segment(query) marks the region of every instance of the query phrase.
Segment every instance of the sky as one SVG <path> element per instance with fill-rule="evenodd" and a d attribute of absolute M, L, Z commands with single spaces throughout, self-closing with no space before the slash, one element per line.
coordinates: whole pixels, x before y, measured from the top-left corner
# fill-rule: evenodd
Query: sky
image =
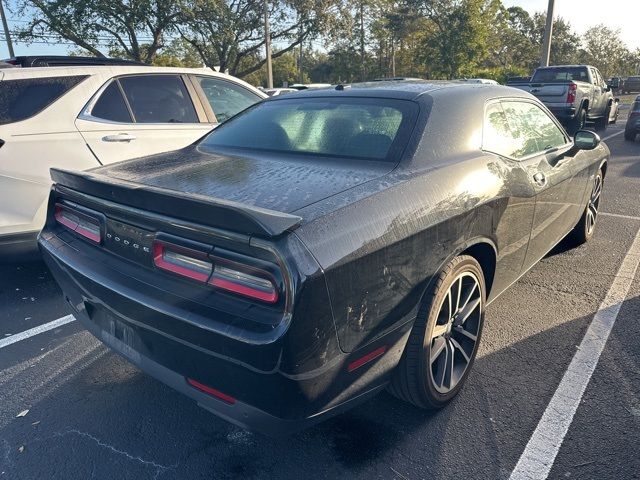
<path fill-rule="evenodd" d="M 569 22 L 577 33 L 582 34 L 590 27 L 600 23 L 604 24 L 611 28 L 619 28 L 622 39 L 630 49 L 640 48 L 640 35 L 637 31 L 640 27 L 640 0 L 555 0 L 555 16 L 560 16 Z M 17 55 L 56 54 L 67 54 L 71 46 L 65 45 L 26 44 L 14 42 L 14 49 Z M 505 6 L 519 6 L 532 13 L 546 10 L 549 0 L 502 0 Z M 15 18 L 13 14 L 7 12 L 10 29 L 18 27 L 22 21 Z M 8 51 L 5 43 L 0 41 L 0 59 L 9 57 Z M 4 3 L 5 7 L 13 5 L 16 0 L 0 0 Z"/>

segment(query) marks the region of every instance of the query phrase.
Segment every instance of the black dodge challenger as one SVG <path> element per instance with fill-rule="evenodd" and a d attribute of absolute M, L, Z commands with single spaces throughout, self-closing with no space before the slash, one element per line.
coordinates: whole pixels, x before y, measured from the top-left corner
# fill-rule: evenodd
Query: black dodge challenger
<path fill-rule="evenodd" d="M 242 427 L 275 435 L 290 432 L 351 406 L 386 387 L 401 399 L 425 408 L 441 408 L 459 392 L 471 369 L 482 333 L 485 307 L 567 235 L 578 245 L 593 236 L 609 151 L 595 133 L 580 130 L 572 140 L 540 101 L 525 92 L 501 86 L 418 82 L 381 82 L 276 97 L 252 106 L 188 148 L 81 172 L 54 170 L 47 224 L 39 238 L 40 247 L 72 311 L 95 336 L 148 373 L 197 401 L 201 406 Z"/>

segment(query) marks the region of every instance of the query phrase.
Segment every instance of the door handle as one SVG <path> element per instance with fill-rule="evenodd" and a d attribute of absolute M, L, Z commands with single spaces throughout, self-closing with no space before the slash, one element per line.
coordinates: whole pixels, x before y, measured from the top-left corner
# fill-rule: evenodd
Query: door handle
<path fill-rule="evenodd" d="M 109 135 L 102 137 L 102 140 L 106 142 L 128 142 L 132 141 L 136 139 L 136 136 L 133 135 L 128 133 L 120 133 L 113 135 Z"/>
<path fill-rule="evenodd" d="M 533 178 L 537 185 L 541 186 L 542 187 L 546 185 L 547 181 L 546 177 L 543 173 L 539 172 L 533 176 Z"/>

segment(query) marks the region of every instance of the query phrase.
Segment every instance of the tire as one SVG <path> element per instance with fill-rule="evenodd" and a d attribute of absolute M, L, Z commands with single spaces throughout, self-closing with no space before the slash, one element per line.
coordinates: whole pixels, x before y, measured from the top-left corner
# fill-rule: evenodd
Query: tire
<path fill-rule="evenodd" d="M 627 141 L 634 142 L 636 137 L 636 133 L 633 131 L 625 131 L 624 135 L 624 139 Z"/>
<path fill-rule="evenodd" d="M 392 379 L 389 390 L 393 395 L 420 408 L 433 409 L 442 408 L 454 398 L 463 386 L 473 365 L 482 333 L 486 292 L 482 269 L 477 261 L 471 256 L 463 255 L 455 258 L 447 264 L 425 294 L 401 359 Z M 451 311 L 458 310 L 449 306 L 449 298 L 459 305 L 466 305 L 459 312 L 452 316 Z M 448 359 L 453 359 L 453 368 L 449 369 Z M 457 291 L 462 292 L 458 301 Z M 433 336 L 438 332 L 444 332 L 437 336 Z M 463 311 L 468 314 L 465 319 Z M 435 360 L 430 361 L 432 354 Z"/>
<path fill-rule="evenodd" d="M 611 106 L 608 106 L 604 113 L 604 116 L 600 118 L 595 121 L 595 126 L 596 130 L 606 130 L 607 127 L 609 123 L 609 119 L 611 111 Z"/>
<path fill-rule="evenodd" d="M 579 246 L 589 241 L 593 236 L 597 220 L 600 199 L 603 186 L 603 177 L 602 170 L 599 170 L 594 179 L 589 199 L 586 207 L 579 221 L 570 233 L 569 236 L 570 241 L 573 246 Z"/>
<path fill-rule="evenodd" d="M 586 117 L 587 117 L 585 109 L 580 109 L 574 118 L 570 122 L 568 126 L 569 134 L 573 135 L 584 127 L 586 123 Z"/>

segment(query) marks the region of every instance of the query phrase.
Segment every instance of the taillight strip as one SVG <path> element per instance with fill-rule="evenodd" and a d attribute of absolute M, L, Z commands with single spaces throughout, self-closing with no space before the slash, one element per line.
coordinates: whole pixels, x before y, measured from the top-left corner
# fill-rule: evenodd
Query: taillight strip
<path fill-rule="evenodd" d="M 85 213 L 66 206 L 57 202 L 54 207 L 54 217 L 56 221 L 67 228 L 100 245 L 102 239 L 101 228 L 101 222 L 99 218 L 95 218 L 90 216 Z"/>
<path fill-rule="evenodd" d="M 208 256 L 207 253 L 160 240 L 156 240 L 153 246 L 153 257 L 154 265 L 163 270 L 203 283 L 207 283 L 215 288 L 267 303 L 275 304 L 279 298 L 278 286 L 272 276 L 267 272 L 245 264 L 215 256 Z"/>

